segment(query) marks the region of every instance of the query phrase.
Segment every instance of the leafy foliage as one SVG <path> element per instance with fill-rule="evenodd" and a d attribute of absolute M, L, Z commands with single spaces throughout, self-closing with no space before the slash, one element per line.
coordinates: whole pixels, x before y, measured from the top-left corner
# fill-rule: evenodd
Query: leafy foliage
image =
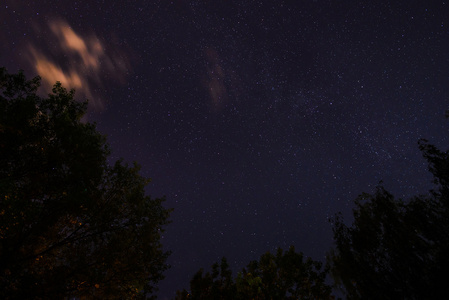
<path fill-rule="evenodd" d="M 74 91 L 67 91 L 58 82 L 46 99 L 36 94 L 40 81 L 39 76 L 29 81 L 22 74 L 9 74 L 1 67 L 0 72 L 0 295 L 1 299 L 62 298 L 71 296 L 109 299 L 143 297 L 147 293 L 151 293 L 167 267 L 165 263 L 168 253 L 163 251 L 160 242 L 163 226 L 168 223 L 169 210 L 162 207 L 163 199 L 152 199 L 144 194 L 144 188 L 148 180 L 140 176 L 138 165 L 129 166 L 120 161 L 111 166 L 106 163 L 109 152 L 105 137 L 97 132 L 94 124 L 80 122 L 87 109 L 87 102 L 74 102 Z"/>
<path fill-rule="evenodd" d="M 331 252 L 329 258 L 332 264 L 332 273 L 337 283 L 344 286 L 348 299 L 437 299 L 449 293 L 449 288 L 445 274 L 449 264 L 449 201 L 449 157 L 447 152 L 442 152 L 422 139 L 419 144 L 424 156 L 428 161 L 437 189 L 427 196 L 417 196 L 406 202 L 396 199 L 382 187 L 378 187 L 375 195 L 363 194 L 357 199 L 353 224 L 348 228 L 340 217 L 335 218 L 334 229 L 335 249 Z"/>
<path fill-rule="evenodd" d="M 202 269 L 196 273 L 190 283 L 191 289 L 190 293 L 185 290 L 177 292 L 177 299 L 334 299 L 331 295 L 331 287 L 325 283 L 327 273 L 327 269 L 321 270 L 322 264 L 309 258 L 305 259 L 302 253 L 296 253 L 293 247 L 290 247 L 288 251 L 284 252 L 279 248 L 275 256 L 269 252 L 262 255 L 259 261 L 252 261 L 239 273 L 234 281 L 230 270 L 225 258 L 222 259 L 221 264 L 214 264 L 212 267 L 212 272 L 204 274 Z"/>

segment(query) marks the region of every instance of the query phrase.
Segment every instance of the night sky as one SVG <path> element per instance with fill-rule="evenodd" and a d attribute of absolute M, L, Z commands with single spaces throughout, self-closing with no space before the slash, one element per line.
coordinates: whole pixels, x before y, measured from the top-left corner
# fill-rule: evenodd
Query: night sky
<path fill-rule="evenodd" d="M 67 88 L 76 88 L 78 100 L 91 99 L 87 121 L 97 123 L 98 130 L 106 135 L 112 148 L 111 163 L 122 156 L 127 162 L 138 161 L 142 166 L 141 175 L 153 178 L 146 191 L 153 197 L 167 196 L 165 206 L 175 208 L 162 241 L 166 249 L 173 252 L 168 261 L 171 266 L 160 286 L 160 299 L 171 298 L 177 289 L 187 288 L 193 274 L 226 256 L 235 273 L 264 252 L 294 245 L 296 249 L 317 260 L 323 260 L 332 243 L 332 226 L 327 219 L 340 211 L 350 223 L 354 199 L 362 192 L 371 192 L 380 180 L 398 198 L 427 192 L 431 187 L 431 178 L 417 145 L 418 138 L 425 138 L 442 149 L 447 149 L 448 122 L 444 117 L 449 95 L 449 5 L 443 1 L 205 1 L 156 1 L 44 1 L 2 0 L 0 4 L 0 65 L 15 73 L 22 68 L 29 77 L 41 74 L 43 95 L 58 79 Z"/>

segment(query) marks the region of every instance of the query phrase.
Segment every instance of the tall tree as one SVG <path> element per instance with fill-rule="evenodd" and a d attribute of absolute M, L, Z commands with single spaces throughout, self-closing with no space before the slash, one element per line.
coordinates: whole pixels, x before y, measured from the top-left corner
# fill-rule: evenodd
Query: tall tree
<path fill-rule="evenodd" d="M 335 249 L 329 255 L 333 275 L 337 283 L 343 285 L 348 299 L 437 299 L 449 294 L 446 274 L 449 267 L 449 198 L 449 156 L 447 152 L 443 152 L 422 139 L 419 144 L 424 156 L 429 161 L 429 168 L 434 176 L 434 181 L 437 186 L 428 196 L 417 196 L 407 201 L 397 199 L 382 187 L 378 187 L 375 195 L 363 194 L 356 200 L 353 225 L 346 226 L 340 216 L 335 219 L 334 228 Z"/>
<path fill-rule="evenodd" d="M 331 287 L 325 283 L 327 273 L 327 269 L 322 269 L 322 264 L 309 258 L 304 258 L 303 254 L 295 252 L 294 248 L 290 247 L 286 252 L 279 248 L 275 256 L 269 252 L 262 255 L 259 260 L 250 262 L 246 268 L 239 272 L 235 281 L 232 276 L 225 258 L 221 263 L 212 265 L 212 272 L 204 274 L 202 269 L 196 273 L 190 283 L 191 289 L 190 293 L 185 290 L 177 292 L 177 299 L 274 299 L 334 299 L 331 295 Z"/>
<path fill-rule="evenodd" d="M 139 165 L 130 166 L 118 160 L 112 167 L 107 162 L 109 151 L 105 137 L 97 132 L 94 124 L 80 122 L 87 109 L 87 102 L 75 102 L 73 90 L 67 91 L 57 82 L 48 97 L 40 97 L 36 93 L 40 83 L 40 77 L 27 80 L 22 72 L 10 74 L 2 67 L 0 73 L 0 298 L 5 299 L 61 298 L 70 296 L 104 298 L 109 299 L 143 297 L 153 291 L 157 282 L 163 278 L 168 253 L 163 251 L 160 239 L 163 228 L 168 222 L 169 210 L 162 206 L 163 199 L 153 199 L 145 195 L 144 188 L 148 180 L 139 175 Z"/>

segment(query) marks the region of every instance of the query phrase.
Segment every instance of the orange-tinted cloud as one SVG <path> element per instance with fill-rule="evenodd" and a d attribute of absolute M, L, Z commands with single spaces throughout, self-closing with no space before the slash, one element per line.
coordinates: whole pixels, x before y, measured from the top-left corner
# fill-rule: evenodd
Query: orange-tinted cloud
<path fill-rule="evenodd" d="M 69 27 L 67 23 L 60 21 L 50 23 L 50 27 L 53 33 L 58 37 L 61 47 L 65 50 L 79 56 L 82 59 L 84 66 L 93 68 L 98 70 L 99 64 L 99 60 L 104 54 L 103 47 L 97 37 L 83 38 L 78 35 Z"/>
<path fill-rule="evenodd" d="M 85 96 L 91 97 L 91 95 L 88 83 L 83 79 L 75 68 L 71 69 L 68 71 L 63 71 L 60 67 L 50 60 L 40 52 L 30 45 L 29 50 L 32 56 L 34 62 L 34 66 L 38 74 L 40 74 L 45 84 L 53 85 L 56 81 L 60 81 L 65 87 L 72 88 L 79 90 L 84 93 Z"/>
<path fill-rule="evenodd" d="M 65 88 L 74 88 L 76 91 L 77 98 L 86 98 L 90 100 L 90 105 L 97 109 L 101 109 L 103 105 L 99 95 L 94 92 L 91 86 L 100 87 L 105 85 L 102 79 L 102 74 L 108 74 L 112 79 L 122 81 L 129 68 L 129 63 L 126 58 L 117 51 L 113 52 L 106 52 L 103 43 L 93 34 L 86 36 L 76 33 L 65 21 L 59 20 L 49 22 L 48 27 L 52 34 L 56 39 L 56 43 L 51 43 L 57 47 L 51 47 L 54 51 L 50 54 L 45 51 L 47 47 L 43 47 L 39 48 L 31 44 L 28 46 L 29 58 L 38 74 L 42 77 L 43 84 L 46 89 L 50 89 L 56 81 L 60 81 Z M 59 62 L 55 61 L 59 57 Z"/>

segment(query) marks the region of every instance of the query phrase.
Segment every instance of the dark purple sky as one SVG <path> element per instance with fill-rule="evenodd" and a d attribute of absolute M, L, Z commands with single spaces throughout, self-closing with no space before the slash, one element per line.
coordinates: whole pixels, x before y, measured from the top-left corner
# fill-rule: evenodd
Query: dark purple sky
<path fill-rule="evenodd" d="M 155 197 L 167 196 L 166 206 L 175 208 L 163 239 L 164 247 L 174 252 L 168 260 L 172 266 L 161 285 L 160 299 L 172 298 L 177 289 L 187 288 L 190 278 L 201 267 L 207 268 L 225 255 L 236 272 L 264 252 L 291 245 L 315 259 L 323 259 L 332 245 L 332 228 L 327 219 L 340 211 L 350 219 L 353 200 L 362 192 L 371 192 L 379 180 L 399 198 L 427 192 L 431 186 L 426 164 L 417 147 L 418 138 L 425 138 L 446 150 L 448 125 L 444 117 L 449 95 L 449 8 L 445 1 L 349 1 L 186 1 L 72 1 L 31 1 L 7 0 L 0 3 L 0 64 L 13 73 L 23 68 L 29 77 L 39 74 L 43 77 L 43 92 L 57 80 L 76 89 L 78 99 L 91 99 L 88 120 L 97 122 L 99 130 L 106 135 L 113 150 L 112 160 L 122 157 L 127 161 L 138 161 L 142 166 L 142 175 L 153 178 L 147 192 Z"/>

